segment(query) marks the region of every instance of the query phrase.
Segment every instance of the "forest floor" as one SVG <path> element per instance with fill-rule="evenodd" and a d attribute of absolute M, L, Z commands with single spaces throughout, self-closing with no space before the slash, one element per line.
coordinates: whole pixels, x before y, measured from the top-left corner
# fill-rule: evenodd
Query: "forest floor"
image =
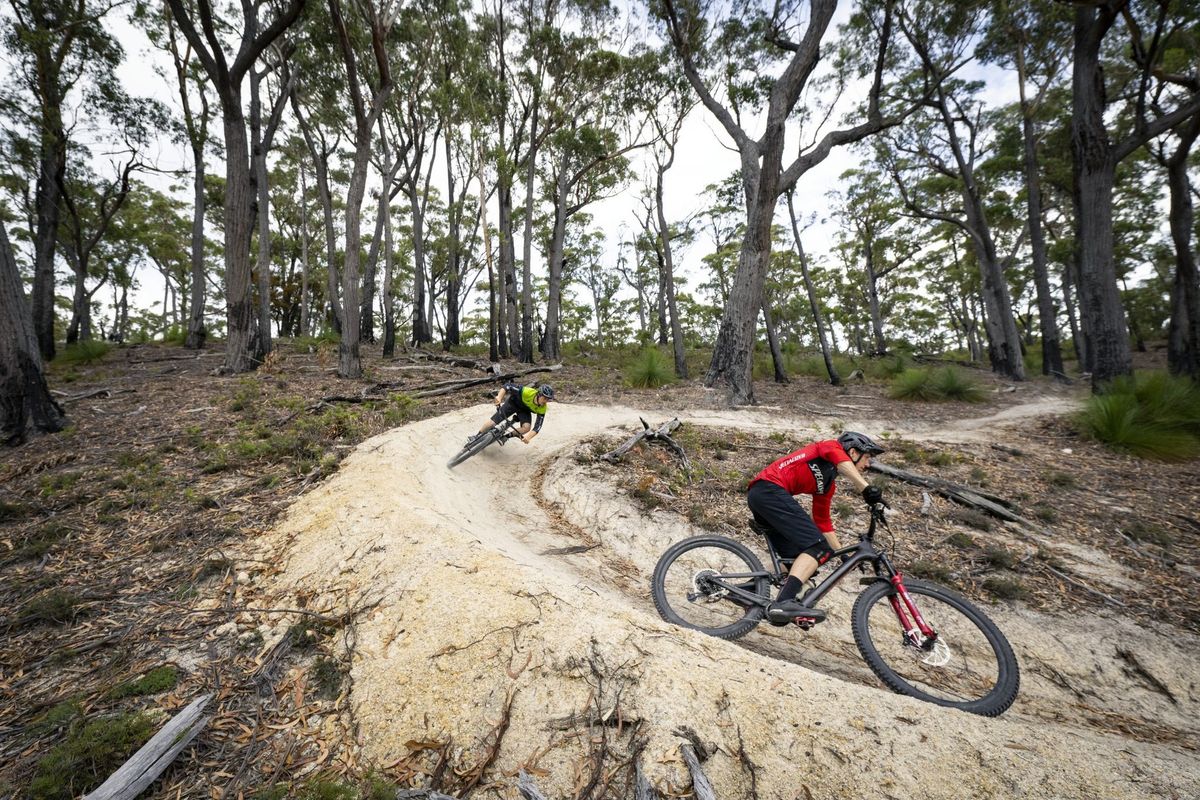
<path fill-rule="evenodd" d="M 412 395 L 438 381 L 483 374 L 416 354 L 368 359 L 362 382 L 339 381 L 331 348 L 284 345 L 257 374 L 215 376 L 220 354 L 151 346 L 118 348 L 92 364 L 56 365 L 51 374 L 73 427 L 0 456 L 0 797 L 72 797 L 95 785 L 170 715 L 204 692 L 215 693 L 210 724 L 146 795 L 154 797 L 391 797 L 396 786 L 432 786 L 450 794 L 515 797 L 515 774 L 525 768 L 552 797 L 624 796 L 638 763 L 660 790 L 675 797 L 691 791 L 677 745 L 697 741 L 720 796 L 1185 797 L 1200 794 L 1196 747 L 1200 463 L 1161 464 L 1113 454 L 1075 433 L 1068 416 L 1086 397 L 1086 388 L 1035 380 L 1012 386 L 977 373 L 988 392 L 983 403 L 898 403 L 873 380 L 838 388 L 810 379 L 756 384 L 759 406 L 737 411 L 693 380 L 650 391 L 626 389 L 616 359 L 576 358 L 551 377 L 560 394 L 535 445 L 493 448 L 450 473 L 443 462 L 489 412 L 487 385 L 423 400 Z M 740 642 L 724 642 L 672 628 L 657 618 L 646 589 L 657 556 L 675 540 L 711 530 L 745 540 L 744 482 L 774 457 L 845 427 L 887 437 L 887 464 L 1002 494 L 1034 525 L 1019 528 L 878 475 L 894 507 L 895 556 L 909 572 L 952 586 L 983 604 L 1013 642 L 1022 666 L 1022 696 L 1003 718 L 989 721 L 888 694 L 865 668 L 848 635 L 849 594 L 831 597 L 831 621 L 808 633 L 762 626 Z M 674 417 L 693 468 L 688 476 L 664 448 L 639 446 L 616 467 L 595 458 L 641 427 Z M 865 522 L 853 497 L 834 503 L 841 530 L 852 531 Z"/>

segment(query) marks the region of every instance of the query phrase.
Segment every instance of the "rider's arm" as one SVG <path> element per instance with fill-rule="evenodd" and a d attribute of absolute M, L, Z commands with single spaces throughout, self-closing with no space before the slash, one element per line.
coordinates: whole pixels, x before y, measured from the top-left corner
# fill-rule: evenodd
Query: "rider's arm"
<path fill-rule="evenodd" d="M 837 464 L 838 473 L 851 482 L 857 494 L 870 485 L 854 465 L 852 461 L 847 460 Z"/>
<path fill-rule="evenodd" d="M 522 437 L 523 441 L 528 444 L 540 431 L 544 419 L 544 415 L 537 414 L 535 417 L 534 425 L 532 429 Z"/>
<path fill-rule="evenodd" d="M 830 547 L 835 550 L 840 549 L 841 545 L 834 528 L 830 511 L 833 495 L 836 488 L 823 495 L 813 495 L 813 511 L 812 516 L 814 522 L 825 538 Z"/>
<path fill-rule="evenodd" d="M 502 386 L 500 390 L 497 394 L 495 398 L 494 402 L 497 407 L 501 405 L 505 400 L 507 396 L 507 386 Z"/>

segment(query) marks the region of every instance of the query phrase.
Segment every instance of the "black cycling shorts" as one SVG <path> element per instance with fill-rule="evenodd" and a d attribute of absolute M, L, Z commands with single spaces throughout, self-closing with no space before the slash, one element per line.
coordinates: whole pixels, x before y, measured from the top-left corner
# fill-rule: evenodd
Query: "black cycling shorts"
<path fill-rule="evenodd" d="M 748 489 L 747 502 L 756 522 L 765 527 L 772 545 L 782 558 L 792 559 L 807 551 L 822 564 L 831 552 L 827 541 L 810 516 L 796 499 L 779 485 L 767 480 L 758 480 Z"/>
<path fill-rule="evenodd" d="M 532 420 L 532 412 L 522 404 L 516 396 L 510 394 L 505 400 L 497 409 L 495 413 L 491 418 L 494 424 L 498 424 L 502 422 L 510 416 L 516 415 L 519 421 L 524 424 L 531 424 Z"/>

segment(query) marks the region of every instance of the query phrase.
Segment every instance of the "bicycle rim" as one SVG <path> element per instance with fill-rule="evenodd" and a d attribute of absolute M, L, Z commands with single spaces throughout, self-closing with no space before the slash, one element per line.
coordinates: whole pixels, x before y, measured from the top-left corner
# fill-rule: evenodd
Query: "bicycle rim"
<path fill-rule="evenodd" d="M 661 616 L 669 622 L 725 639 L 739 638 L 753 629 L 762 619 L 763 607 L 745 603 L 721 584 L 730 584 L 758 595 L 766 595 L 768 582 L 758 558 L 743 545 L 722 537 L 699 537 L 680 542 L 665 553 L 656 567 L 652 583 L 654 602 Z"/>
<path fill-rule="evenodd" d="M 447 467 L 452 468 L 462 463 L 471 457 L 477 454 L 487 447 L 492 441 L 491 437 L 480 436 L 480 437 L 464 448 L 447 462 Z"/>
<path fill-rule="evenodd" d="M 854 607 L 852 625 L 856 644 L 876 675 L 895 691 L 933 703 L 987 716 L 996 716 L 1008 708 L 1016 698 L 1019 685 L 1018 665 L 1009 643 L 986 615 L 963 597 L 941 587 L 910 580 L 906 588 L 926 622 L 938 633 L 932 646 L 916 646 L 905 636 L 889 598 L 896 594 L 890 584 L 880 582 L 869 587 L 859 598 Z"/>

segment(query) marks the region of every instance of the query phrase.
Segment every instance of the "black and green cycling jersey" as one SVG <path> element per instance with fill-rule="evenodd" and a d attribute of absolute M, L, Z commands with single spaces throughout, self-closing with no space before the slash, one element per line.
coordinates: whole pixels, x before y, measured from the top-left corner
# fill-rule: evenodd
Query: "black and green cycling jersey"
<path fill-rule="evenodd" d="M 533 386 L 526 386 L 510 383 L 503 386 L 506 393 L 506 399 L 493 419 L 497 422 L 515 413 L 524 424 L 533 421 L 533 431 L 539 432 L 548 408 L 546 404 L 537 404 L 536 399 L 539 390 Z M 536 414 L 536 420 L 531 419 Z"/>

